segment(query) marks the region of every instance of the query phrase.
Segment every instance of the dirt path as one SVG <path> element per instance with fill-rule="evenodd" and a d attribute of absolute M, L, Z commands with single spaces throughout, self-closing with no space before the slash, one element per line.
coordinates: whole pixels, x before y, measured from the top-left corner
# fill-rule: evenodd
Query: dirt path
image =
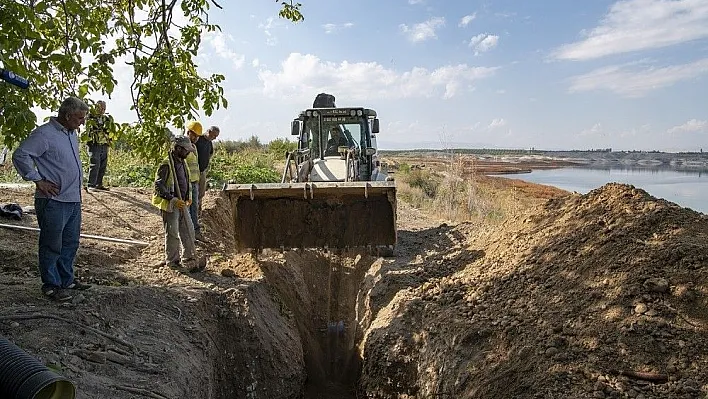
<path fill-rule="evenodd" d="M 434 397 L 495 398 L 529 397 L 698 398 L 708 395 L 708 345 L 705 339 L 708 326 L 708 222 L 704 216 L 651 197 L 628 186 L 611 185 L 582 196 L 565 196 L 528 186 L 514 188 L 525 197 L 522 213 L 498 227 L 471 223 L 448 224 L 398 202 L 399 244 L 396 258 L 380 258 L 361 253 L 329 253 L 314 251 L 261 254 L 258 258 L 232 253 L 231 208 L 225 199 L 211 193 L 205 205 L 205 233 L 210 241 L 198 249 L 210 258 L 206 271 L 193 274 L 154 265 L 162 258 L 162 228 L 159 215 L 149 204 L 149 191 L 125 189 L 87 195 L 84 204 L 84 233 L 149 241 L 148 248 L 83 239 L 77 262 L 77 275 L 96 286 L 63 306 L 48 302 L 40 296 L 36 263 L 36 233 L 0 228 L 0 333 L 77 383 L 80 398 L 145 398 L 148 392 L 170 398 L 196 397 L 211 398 L 422 398 Z M 31 191 L 2 189 L 0 201 L 31 205 Z M 638 372 L 651 372 L 668 380 L 661 383 L 647 382 Z M 504 190 L 506 179 L 484 181 L 491 189 Z M 31 214 L 19 224 L 36 225 Z"/>

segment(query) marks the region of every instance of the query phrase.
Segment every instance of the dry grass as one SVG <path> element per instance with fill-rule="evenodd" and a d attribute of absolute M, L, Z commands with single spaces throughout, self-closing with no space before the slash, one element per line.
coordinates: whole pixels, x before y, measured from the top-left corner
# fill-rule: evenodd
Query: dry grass
<path fill-rule="evenodd" d="M 399 197 L 416 208 L 440 218 L 456 222 L 465 221 L 474 221 L 498 223 L 510 217 L 515 217 L 525 210 L 553 197 L 566 194 L 564 191 L 551 187 L 527 183 L 520 180 L 497 177 L 490 177 L 475 173 L 466 168 L 462 157 L 453 156 L 445 162 L 423 170 L 402 167 L 397 174 Z"/>

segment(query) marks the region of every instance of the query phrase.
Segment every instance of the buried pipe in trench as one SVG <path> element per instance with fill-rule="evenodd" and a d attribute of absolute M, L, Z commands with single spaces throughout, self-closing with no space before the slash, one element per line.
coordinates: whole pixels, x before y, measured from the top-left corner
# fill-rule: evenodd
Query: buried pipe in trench
<path fill-rule="evenodd" d="M 3 337 L 0 337 L 0 398 L 29 399 L 75 399 L 76 389 L 72 382 L 62 376 L 55 373 L 42 364 L 36 359 Z"/>

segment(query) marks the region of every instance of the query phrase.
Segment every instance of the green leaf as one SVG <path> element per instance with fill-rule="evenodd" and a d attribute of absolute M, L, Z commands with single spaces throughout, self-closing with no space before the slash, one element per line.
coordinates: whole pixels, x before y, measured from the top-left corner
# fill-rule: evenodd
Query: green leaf
<path fill-rule="evenodd" d="M 79 86 L 78 95 L 78 97 L 83 98 L 85 97 L 88 92 L 88 86 L 87 84 L 83 84 Z"/>

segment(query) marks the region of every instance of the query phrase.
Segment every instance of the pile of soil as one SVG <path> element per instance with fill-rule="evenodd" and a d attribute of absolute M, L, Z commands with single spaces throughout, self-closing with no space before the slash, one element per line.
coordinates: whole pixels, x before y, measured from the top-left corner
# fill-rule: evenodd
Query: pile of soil
<path fill-rule="evenodd" d="M 67 304 L 56 304 L 41 297 L 36 262 L 36 233 L 0 228 L 0 333 L 77 383 L 80 398 L 202 397 L 207 398 L 457 398 L 566 397 L 697 398 L 708 395 L 708 343 L 705 339 L 708 320 L 708 221 L 703 215 L 653 197 L 628 185 L 608 185 L 584 195 L 543 192 L 542 198 L 521 202 L 530 209 L 499 227 L 475 223 L 447 224 L 398 201 L 398 244 L 396 258 L 381 258 L 362 252 L 293 251 L 243 255 L 234 251 L 232 202 L 221 192 L 208 192 L 202 217 L 207 242 L 199 245 L 199 251 L 210 258 L 206 271 L 195 273 L 155 265 L 162 259 L 162 222 L 146 191 L 118 187 L 106 193 L 88 193 L 84 199 L 84 233 L 147 241 L 148 247 L 82 239 L 77 262 L 77 275 L 95 286 Z M 31 205 L 31 190 L 1 190 L 0 201 Z M 30 214 L 19 224 L 37 225 Z M 533 197 L 531 187 L 516 192 Z"/>
<path fill-rule="evenodd" d="M 516 397 L 559 398 L 575 397 L 616 398 L 696 398 L 708 396 L 708 342 L 705 338 L 708 321 L 708 219 L 702 214 L 653 197 L 631 186 L 610 184 L 584 195 L 571 195 L 549 201 L 543 206 L 494 230 L 480 231 L 478 227 L 466 224 L 429 230 L 417 239 L 428 251 L 387 265 L 377 274 L 391 285 L 403 287 L 393 299 L 372 297 L 376 315 L 362 344 L 363 368 L 361 387 L 372 398 L 417 398 L 434 397 L 507 398 Z"/>

